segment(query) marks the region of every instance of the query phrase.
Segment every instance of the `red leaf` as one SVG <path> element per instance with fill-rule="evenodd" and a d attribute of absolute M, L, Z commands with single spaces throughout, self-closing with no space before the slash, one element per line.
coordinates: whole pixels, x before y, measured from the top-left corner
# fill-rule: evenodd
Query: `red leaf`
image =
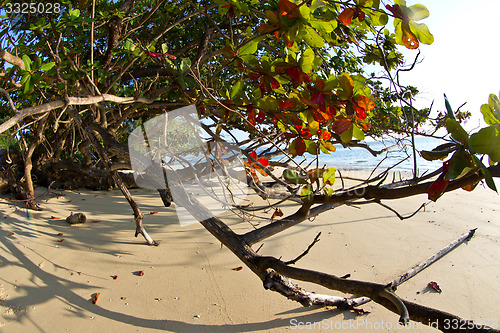
<path fill-rule="evenodd" d="M 249 154 L 253 159 L 257 159 L 257 153 L 254 151 L 250 152 Z"/>
<path fill-rule="evenodd" d="M 324 141 L 325 139 L 325 141 L 330 139 L 331 138 L 331 134 L 330 132 L 325 130 L 325 131 L 322 132 L 321 135 L 323 139 Z"/>
<path fill-rule="evenodd" d="M 61 239 L 57 240 L 57 242 L 61 243 L 65 240 L 64 239 Z"/>
<path fill-rule="evenodd" d="M 359 22 L 363 22 L 365 18 L 365 13 L 358 7 L 357 7 L 354 17 L 354 18 L 358 18 Z"/>
<path fill-rule="evenodd" d="M 257 27 L 257 29 L 261 34 L 265 34 L 269 33 L 278 29 L 276 26 L 268 24 L 261 24 L 261 25 Z M 277 31 L 278 33 L 280 32 L 278 31 Z M 277 37 L 276 37 L 277 39 L 279 38 Z"/>
<path fill-rule="evenodd" d="M 264 121 L 266 117 L 265 113 L 261 110 L 258 110 L 258 114 L 256 118 L 257 123 L 258 123 L 262 124 Z"/>
<path fill-rule="evenodd" d="M 311 80 L 309 76 L 307 76 L 309 75 L 305 73 L 301 71 L 300 70 L 301 74 L 301 78 L 303 82 L 311 82 Z"/>
<path fill-rule="evenodd" d="M 360 109 L 356 110 L 356 116 L 360 119 L 366 119 L 367 115 L 366 111 L 364 110 L 358 110 Z"/>
<path fill-rule="evenodd" d="M 153 52 L 151 52 L 147 50 L 145 52 L 146 56 L 147 56 L 157 59 L 163 56 L 165 56 L 161 53 Z"/>
<path fill-rule="evenodd" d="M 351 125 L 351 121 L 348 119 L 340 119 L 336 121 L 335 121 L 332 126 L 332 130 L 337 134 L 341 134 L 346 131 L 348 130 Z"/>
<path fill-rule="evenodd" d="M 241 266 L 237 266 L 239 267 L 232 268 L 232 270 L 236 271 L 240 271 L 244 268 Z"/>
<path fill-rule="evenodd" d="M 295 141 L 295 151 L 297 155 L 301 156 L 305 153 L 306 149 L 306 146 L 304 140 L 301 138 L 297 138 Z"/>
<path fill-rule="evenodd" d="M 301 132 L 300 136 L 307 139 L 312 137 L 312 134 L 310 132 L 310 128 L 303 128 L 301 131 Z"/>
<path fill-rule="evenodd" d="M 355 7 L 351 8 L 348 8 L 344 9 L 342 13 L 338 16 L 339 22 L 344 25 L 347 25 L 351 23 L 355 11 L 354 10 Z"/>
<path fill-rule="evenodd" d="M 282 16 L 286 16 L 290 18 L 298 17 L 298 6 L 294 3 L 287 0 L 280 0 L 279 2 L 279 6 L 281 13 Z"/>
<path fill-rule="evenodd" d="M 9 234 L 8 235 L 8 236 L 12 236 L 16 233 L 12 232 Z"/>
<path fill-rule="evenodd" d="M 93 220 L 90 222 L 95 223 L 100 223 L 100 220 Z"/>
<path fill-rule="evenodd" d="M 432 289 L 433 290 L 434 290 L 439 293 L 443 292 L 442 291 L 438 284 L 436 282 L 432 281 L 428 283 L 428 287 Z"/>
<path fill-rule="evenodd" d="M 156 211 L 150 212 L 151 215 L 154 215 L 159 213 Z"/>
<path fill-rule="evenodd" d="M 280 83 L 273 77 L 272 79 L 271 77 L 271 85 L 272 89 L 276 89 L 280 87 Z"/>
<path fill-rule="evenodd" d="M 449 182 L 449 180 L 445 179 L 444 178 L 447 171 L 446 169 L 432 184 L 431 184 L 428 190 L 428 196 L 429 200 L 436 201 L 444 192 Z"/>
<path fill-rule="evenodd" d="M 291 66 L 286 69 L 286 74 L 291 78 L 293 82 L 298 84 L 302 83 L 301 79 L 300 78 L 299 68 L 295 66 Z"/>
<path fill-rule="evenodd" d="M 410 28 L 409 23 L 410 22 L 403 21 L 402 24 L 402 41 L 405 46 L 409 49 L 416 49 L 419 47 L 419 43 L 418 39 L 413 33 Z"/>
<path fill-rule="evenodd" d="M 311 95 L 311 101 L 316 104 L 320 105 L 324 105 L 325 101 L 324 96 L 322 93 L 315 93 Z"/>
<path fill-rule="evenodd" d="M 270 165 L 270 164 L 268 160 L 264 158 L 260 158 L 257 160 L 262 166 L 267 167 Z"/>
<path fill-rule="evenodd" d="M 251 80 L 257 80 L 263 75 L 261 74 L 252 72 L 248 74 L 248 78 Z"/>
<path fill-rule="evenodd" d="M 253 125 L 257 124 L 256 123 L 256 113 L 254 107 L 251 105 L 247 105 L 248 121 Z M 261 87 L 263 87 L 262 84 Z"/>
<path fill-rule="evenodd" d="M 471 191 L 473 191 L 478 184 L 479 184 L 479 182 L 475 182 L 477 183 L 470 184 L 462 187 L 462 189 L 463 189 L 470 192 Z"/>
<path fill-rule="evenodd" d="M 115 281 L 118 277 L 117 275 L 113 275 L 112 277 Z"/>
<path fill-rule="evenodd" d="M 96 304 L 98 299 L 100 295 L 100 293 L 97 293 L 92 299 L 92 303 L 95 304 Z"/>
<path fill-rule="evenodd" d="M 167 54 L 167 56 L 168 58 L 173 60 L 177 58 L 176 56 L 169 54 Z"/>
<path fill-rule="evenodd" d="M 396 18 L 403 19 L 403 13 L 399 5 L 395 4 L 396 5 L 386 5 L 386 7 L 389 11 L 393 12 L 392 13 Z"/>
<path fill-rule="evenodd" d="M 292 109 L 296 107 L 297 107 L 297 105 L 292 103 L 288 100 L 280 100 L 279 102 L 279 106 L 280 110 L 283 110 Z"/>
<path fill-rule="evenodd" d="M 62 219 L 59 217 L 51 216 L 51 219 Z"/>
<path fill-rule="evenodd" d="M 331 119 L 330 115 L 328 113 L 324 112 L 323 112 L 319 109 L 313 109 L 312 112 L 313 118 L 320 123 L 322 123 L 326 122 Z"/>
<path fill-rule="evenodd" d="M 361 110 L 368 111 L 372 110 L 375 106 L 375 104 L 369 97 L 362 95 L 358 95 L 360 96 L 357 96 L 353 99 L 354 103 L 353 107 L 357 110 Z"/>
<path fill-rule="evenodd" d="M 272 215 L 271 220 L 272 220 L 276 217 L 282 217 L 284 214 L 280 208 L 276 208 L 273 214 Z"/>
<path fill-rule="evenodd" d="M 322 80 L 321 79 L 314 81 L 315 87 L 316 85 L 317 90 L 322 91 L 323 91 L 325 84 L 326 83 Z"/>
<path fill-rule="evenodd" d="M 136 274 L 139 276 L 144 276 L 144 271 L 140 271 Z"/>
<path fill-rule="evenodd" d="M 58 233 L 57 236 L 63 236 L 65 234 L 61 233 Z"/>

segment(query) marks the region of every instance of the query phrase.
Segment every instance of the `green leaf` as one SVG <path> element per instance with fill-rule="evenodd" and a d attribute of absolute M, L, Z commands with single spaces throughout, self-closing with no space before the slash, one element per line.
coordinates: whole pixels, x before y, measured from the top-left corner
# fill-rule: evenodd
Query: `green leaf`
<path fill-rule="evenodd" d="M 445 158 L 446 157 L 449 155 L 449 151 L 427 151 L 424 150 L 420 151 L 421 156 L 426 160 L 431 161 Z"/>
<path fill-rule="evenodd" d="M 312 196 L 313 191 L 312 186 L 309 184 L 308 184 L 302 188 L 300 192 L 301 199 L 305 202 L 309 202 L 313 200 L 313 194 Z"/>
<path fill-rule="evenodd" d="M 166 54 L 168 52 L 168 48 L 167 44 L 162 43 L 164 44 L 161 45 L 162 49 L 162 53 Z"/>
<path fill-rule="evenodd" d="M 318 152 L 317 151 L 318 146 L 317 146 L 316 142 L 315 142 L 311 140 L 304 140 L 304 141 L 306 145 L 306 150 L 309 154 L 313 155 L 317 155 Z"/>
<path fill-rule="evenodd" d="M 313 0 L 311 3 L 310 9 L 313 13 L 317 8 L 324 7 L 325 5 L 325 3 L 323 1 L 319 0 Z"/>
<path fill-rule="evenodd" d="M 482 162 L 481 160 L 476 157 L 477 156 L 472 155 L 472 157 L 476 165 L 478 165 L 485 178 L 485 180 L 489 188 L 497 192 L 497 189 L 493 178 L 490 172 Z"/>
<path fill-rule="evenodd" d="M 324 46 L 324 40 L 311 26 L 305 25 L 301 25 L 298 36 L 302 38 L 303 39 L 305 43 L 312 47 L 318 47 L 320 48 Z"/>
<path fill-rule="evenodd" d="M 177 81 L 178 81 L 181 87 L 181 88 L 185 90 L 187 87 L 187 85 L 186 84 L 183 76 L 179 76 L 178 78 L 177 76 Z"/>
<path fill-rule="evenodd" d="M 335 182 L 335 176 L 336 168 L 332 167 L 329 167 L 326 172 L 323 173 L 323 180 L 325 184 L 329 185 L 333 185 Z"/>
<path fill-rule="evenodd" d="M 329 141 L 321 141 L 321 143 L 320 147 L 322 151 L 328 154 L 330 154 L 330 152 L 334 152 L 336 151 L 336 147 Z"/>
<path fill-rule="evenodd" d="M 492 160 L 496 162 L 500 162 L 500 124 L 490 126 L 482 129 L 478 132 L 471 135 L 469 141 L 470 146 L 475 153 L 483 154 L 487 154 L 490 158 Z"/>
<path fill-rule="evenodd" d="M 382 12 L 370 12 L 371 21 L 373 25 L 378 26 L 383 26 L 387 25 L 388 21 L 388 16 L 386 13 Z"/>
<path fill-rule="evenodd" d="M 473 169 L 474 165 L 471 158 L 471 155 L 463 149 L 458 149 L 453 155 L 449 161 L 449 167 L 448 171 L 445 176 L 445 179 L 452 180 L 459 178 L 463 176 Z"/>
<path fill-rule="evenodd" d="M 254 54 L 257 50 L 258 46 L 258 43 L 266 37 L 264 36 L 260 36 L 251 40 L 239 48 L 238 53 L 239 56 L 250 55 Z"/>
<path fill-rule="evenodd" d="M 341 74 L 338 79 L 339 85 L 342 90 L 343 91 L 338 91 L 337 94 L 338 98 L 342 100 L 346 100 L 352 97 L 354 89 L 354 83 L 351 77 L 346 73 Z"/>
<path fill-rule="evenodd" d="M 410 21 L 410 26 L 411 30 L 419 40 L 421 42 L 425 44 L 429 45 L 433 43 L 434 39 L 433 35 L 430 32 L 428 28 L 425 24 L 417 23 Z"/>
<path fill-rule="evenodd" d="M 409 7 L 412 13 L 409 17 L 411 20 L 418 21 L 422 19 L 426 18 L 429 16 L 429 12 L 427 8 L 423 5 L 419 4 L 416 4 Z"/>
<path fill-rule="evenodd" d="M 352 140 L 353 132 L 353 124 L 351 124 L 347 130 L 340 134 L 340 137 L 342 142 L 347 143 L 351 141 Z"/>
<path fill-rule="evenodd" d="M 299 65 L 302 71 L 306 73 L 310 73 L 312 71 L 314 63 L 315 56 L 314 52 L 311 48 L 307 48 L 302 55 L 299 61 Z"/>
<path fill-rule="evenodd" d="M 317 19 L 313 17 L 311 17 L 308 21 L 311 26 L 316 29 L 322 32 L 330 34 L 332 32 L 337 28 L 337 22 L 336 20 L 332 20 L 328 21 Z M 303 5 L 301 8 L 304 7 Z"/>
<path fill-rule="evenodd" d="M 73 19 L 74 19 L 80 16 L 80 12 L 81 13 L 79 9 L 75 9 L 73 10 L 69 10 L 69 12 L 68 13 L 72 20 Z"/>
<path fill-rule="evenodd" d="M 258 108 L 272 110 L 277 110 L 279 107 L 279 103 L 275 96 L 269 95 L 268 95 L 255 102 L 255 103 Z"/>
<path fill-rule="evenodd" d="M 45 72 L 49 71 L 51 69 L 55 66 L 55 62 L 48 62 L 50 63 L 45 63 L 40 66 L 40 69 Z"/>
<path fill-rule="evenodd" d="M 469 137 L 468 133 L 464 130 L 459 122 L 454 119 L 452 119 L 448 118 L 447 120 L 446 118 L 446 126 L 447 130 L 455 140 L 467 146 L 468 144 Z"/>
<path fill-rule="evenodd" d="M 22 57 L 23 62 L 25 67 L 25 70 L 30 71 L 31 71 L 31 64 L 32 62 L 29 56 L 25 54 Z"/>
<path fill-rule="evenodd" d="M 307 184 L 307 181 L 303 178 L 295 171 L 289 169 L 285 169 L 283 172 L 282 177 L 288 182 L 294 184 Z"/>
<path fill-rule="evenodd" d="M 446 110 L 447 108 L 448 118 L 455 120 L 454 112 L 453 111 L 450 104 L 448 99 L 446 95 L 447 94 L 444 94 L 445 104 Z"/>
<path fill-rule="evenodd" d="M 364 132 L 356 125 L 353 124 L 353 129 L 352 133 L 353 137 L 360 141 L 364 140 L 365 136 Z"/>
<path fill-rule="evenodd" d="M 334 193 L 334 192 L 333 188 L 329 187 L 324 187 L 323 190 L 325 195 L 329 197 L 332 197 Z"/>
<path fill-rule="evenodd" d="M 299 7 L 299 11 L 300 15 L 304 20 L 309 21 L 311 17 L 311 10 L 308 6 L 304 5 Z"/>
<path fill-rule="evenodd" d="M 180 67 L 179 67 L 181 74 L 183 74 L 188 71 L 188 70 L 191 66 L 191 60 L 188 58 L 182 58 L 180 63 Z"/>
<path fill-rule="evenodd" d="M 31 78 L 31 74 L 27 71 L 21 71 L 22 79 L 21 77 L 20 84 L 23 85 Z"/>
<path fill-rule="evenodd" d="M 485 121 L 488 125 L 491 125 L 500 124 L 500 102 L 499 98 L 495 95 L 494 94 L 490 94 L 488 104 L 483 104 L 480 109 Z"/>
<path fill-rule="evenodd" d="M 27 76 L 27 80 L 25 82 L 24 89 L 24 93 L 26 94 L 30 92 L 33 88 L 32 79 L 31 81 L 31 76 Z"/>
<path fill-rule="evenodd" d="M 243 80 L 242 82 L 241 80 L 237 82 L 232 86 L 230 95 L 230 99 L 233 100 L 242 92 L 244 84 L 243 85 Z"/>

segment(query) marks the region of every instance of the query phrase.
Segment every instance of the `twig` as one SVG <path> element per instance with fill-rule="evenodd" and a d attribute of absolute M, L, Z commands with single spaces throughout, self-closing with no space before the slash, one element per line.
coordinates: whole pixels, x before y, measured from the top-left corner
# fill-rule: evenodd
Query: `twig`
<path fill-rule="evenodd" d="M 306 255 L 307 255 L 311 248 L 320 240 L 319 238 L 321 234 L 321 232 L 319 232 L 316 236 L 313 241 L 304 252 L 294 259 L 289 261 L 285 262 L 286 265 L 291 265 L 296 263 L 297 262 Z"/>
<path fill-rule="evenodd" d="M 8 101 L 10 106 L 14 112 L 18 113 L 19 112 L 17 108 L 15 106 L 10 96 L 10 95 L 5 89 L 1 88 L 0 87 L 0 92 L 2 92 L 5 96 Z"/>
<path fill-rule="evenodd" d="M 380 200 L 377 199 L 372 201 L 391 211 L 401 220 L 403 220 L 411 218 L 418 213 L 421 209 L 425 207 L 426 203 L 424 203 L 415 211 L 411 214 L 407 216 L 403 216 L 396 211 L 396 210 L 389 206 L 382 203 Z"/>

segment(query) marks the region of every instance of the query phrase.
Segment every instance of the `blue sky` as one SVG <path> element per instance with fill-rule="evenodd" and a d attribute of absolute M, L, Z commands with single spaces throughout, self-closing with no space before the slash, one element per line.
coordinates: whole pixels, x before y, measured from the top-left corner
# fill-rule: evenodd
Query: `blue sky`
<path fill-rule="evenodd" d="M 472 114 L 472 118 L 464 127 L 470 131 L 482 124 L 482 115 L 479 110 L 481 105 L 487 102 L 489 94 L 493 93 L 498 94 L 500 89 L 500 31 L 497 17 L 500 12 L 500 0 L 459 0 L 449 1 L 425 0 L 415 1 L 407 0 L 408 6 L 418 3 L 425 5 L 430 10 L 430 16 L 420 22 L 427 24 L 435 39 L 434 43 L 429 46 L 420 44 L 423 60 L 412 72 L 401 73 L 401 84 L 411 84 L 420 88 L 421 94 L 417 101 L 417 107 L 429 106 L 434 99 L 433 110 L 444 110 L 443 92 L 447 95 L 454 110 L 467 101 L 462 110 L 469 110 Z M 404 51 L 410 61 L 415 57 L 416 51 Z"/>

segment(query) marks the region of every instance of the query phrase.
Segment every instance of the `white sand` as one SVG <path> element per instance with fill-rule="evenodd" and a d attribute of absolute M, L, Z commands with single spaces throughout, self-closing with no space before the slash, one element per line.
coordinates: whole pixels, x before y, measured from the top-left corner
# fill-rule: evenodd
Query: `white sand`
<path fill-rule="evenodd" d="M 43 210 L 28 217 L 21 203 L 12 202 L 3 197 L 0 202 L 0 332 L 141 332 L 158 331 L 181 332 L 258 332 L 313 331 L 330 332 L 339 329 L 346 332 L 397 332 L 397 315 L 374 303 L 363 305 L 372 314 L 357 316 L 351 312 L 320 308 L 304 308 L 274 292 L 264 290 L 259 279 L 245 267 L 240 272 L 231 269 L 242 265 L 237 258 L 198 224 L 185 227 L 178 226 L 174 207 L 164 208 L 156 191 L 132 190 L 145 215 L 145 226 L 152 237 L 160 242 L 160 247 L 147 246 L 142 238 L 134 238 L 132 212 L 119 192 L 66 191 L 60 198 L 44 196 L 39 201 Z M 340 207 L 311 221 L 305 222 L 267 240 L 259 253 L 294 258 L 308 246 L 318 232 L 322 232 L 321 241 L 296 266 L 319 270 L 338 275 L 351 274 L 351 278 L 386 283 L 393 279 L 471 229 L 478 227 L 475 237 L 400 287 L 397 293 L 404 298 L 498 327 L 500 319 L 498 300 L 500 296 L 499 278 L 500 272 L 500 197 L 492 191 L 479 187 L 473 192 L 455 191 L 428 205 L 425 211 L 408 220 L 400 221 L 394 214 L 380 206 Z M 427 198 L 423 196 L 388 202 L 402 214 L 411 214 Z M 89 219 L 85 225 L 70 226 L 63 220 L 71 212 L 83 212 Z M 436 281 L 444 291 L 440 294 L 430 291 L 425 287 L 429 281 Z M 249 229 L 248 223 L 234 221 L 230 224 L 238 232 Z M 322 288 L 300 283 L 310 291 L 342 295 Z M 315 330 L 297 324 L 310 322 L 316 323 Z M 425 326 L 407 331 L 436 331 Z M 96 305 L 91 304 L 94 293 L 101 293 Z M 143 276 L 136 275 L 137 271 L 145 271 Z M 40 187 L 38 195 L 47 191 Z"/>

